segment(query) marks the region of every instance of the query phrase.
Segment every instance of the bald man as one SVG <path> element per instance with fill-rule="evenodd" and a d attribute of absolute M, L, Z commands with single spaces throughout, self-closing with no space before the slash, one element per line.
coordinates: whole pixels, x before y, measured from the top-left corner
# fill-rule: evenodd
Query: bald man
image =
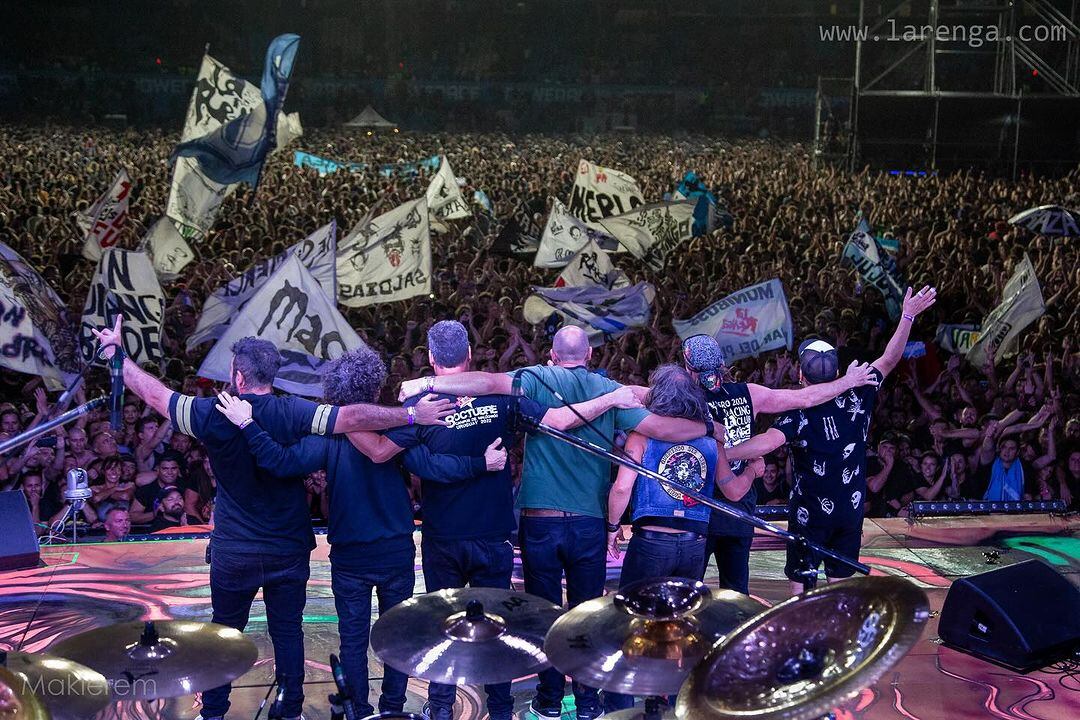
<path fill-rule="evenodd" d="M 519 542 L 522 552 L 525 591 L 560 605 L 563 601 L 562 579 L 565 574 L 567 602 L 572 607 L 602 595 L 606 578 L 606 541 L 608 529 L 618 527 L 619 518 L 607 518 L 608 494 L 611 486 L 610 463 L 544 434 L 528 436 L 517 506 L 520 511 Z M 425 392 L 459 396 L 470 395 L 511 394 L 514 375 L 520 376 L 523 395 L 549 408 L 588 401 L 618 389 L 621 385 L 588 369 L 592 353 L 585 331 L 570 325 L 559 330 L 554 337 L 550 365 L 536 365 L 508 374 L 465 372 L 403 382 L 402 398 Z M 616 429 L 670 442 L 686 441 L 712 433 L 712 427 L 691 420 L 653 415 L 642 409 L 613 408 L 591 422 L 603 438 L 587 425 L 569 432 L 594 444 L 612 443 Z M 530 710 L 542 718 L 560 718 L 566 677 L 553 669 L 542 672 Z M 603 714 L 597 690 L 573 683 L 578 720 L 593 720 Z"/>

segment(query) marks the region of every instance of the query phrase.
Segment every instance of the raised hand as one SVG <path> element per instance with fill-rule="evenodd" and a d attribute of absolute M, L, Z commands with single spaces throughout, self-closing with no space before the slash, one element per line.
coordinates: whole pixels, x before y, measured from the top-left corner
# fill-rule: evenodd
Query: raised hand
<path fill-rule="evenodd" d="M 500 471 L 505 467 L 507 458 L 507 451 L 501 447 L 502 439 L 497 437 L 485 450 L 484 456 L 486 463 L 486 467 L 488 471 Z"/>
<path fill-rule="evenodd" d="M 240 426 L 252 419 L 252 409 L 249 402 L 233 396 L 225 392 L 219 392 L 217 397 L 219 403 L 215 408 L 226 416 L 234 425 Z"/>
<path fill-rule="evenodd" d="M 100 351 L 100 355 L 106 359 L 110 359 L 113 355 L 117 347 L 122 347 L 122 316 L 118 314 L 113 327 L 100 330 L 92 329 L 91 331 L 94 336 L 99 342 L 101 347 Z"/>
<path fill-rule="evenodd" d="M 451 401 L 445 399 L 441 400 L 435 399 L 435 396 L 429 395 L 418 401 L 414 407 L 416 422 L 422 425 L 445 425 L 442 419 L 454 412 L 455 406 Z"/>
<path fill-rule="evenodd" d="M 914 295 L 912 288 L 908 288 L 903 301 L 903 314 L 916 317 L 934 304 L 936 300 L 936 289 L 929 286 L 925 286 Z"/>

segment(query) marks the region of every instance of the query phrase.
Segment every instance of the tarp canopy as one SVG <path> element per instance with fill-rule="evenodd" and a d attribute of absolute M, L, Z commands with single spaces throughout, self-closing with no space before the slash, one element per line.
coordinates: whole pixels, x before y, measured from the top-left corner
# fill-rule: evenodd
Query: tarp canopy
<path fill-rule="evenodd" d="M 368 104 L 363 111 L 351 120 L 344 124 L 345 127 L 368 128 L 392 128 L 398 126 L 384 118 Z"/>

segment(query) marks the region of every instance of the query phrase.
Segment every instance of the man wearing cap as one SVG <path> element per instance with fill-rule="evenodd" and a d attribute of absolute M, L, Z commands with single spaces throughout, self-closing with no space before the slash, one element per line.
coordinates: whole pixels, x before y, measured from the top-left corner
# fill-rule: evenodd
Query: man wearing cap
<path fill-rule="evenodd" d="M 842 555 L 856 560 L 859 554 L 866 492 L 866 450 L 869 427 L 877 394 L 877 386 L 870 385 L 844 393 L 813 407 L 787 412 L 779 417 L 772 428 L 730 450 L 727 457 L 733 460 L 754 458 L 770 452 L 786 442 L 792 442 L 794 471 L 792 495 L 789 504 L 789 529 Z M 936 289 L 925 287 L 915 295 L 909 287 L 904 298 L 901 320 L 882 355 L 871 364 L 872 376 L 880 383 L 896 366 L 901 359 L 915 318 L 935 303 Z M 807 340 L 800 345 L 800 376 L 803 384 L 811 387 L 834 380 L 836 366 L 836 349 L 823 340 Z M 789 546 L 785 571 L 796 594 L 804 590 L 799 573 L 802 558 Z M 826 575 L 830 581 L 850 577 L 855 571 L 844 565 L 825 558 Z M 820 557 L 810 557 L 810 563 L 815 569 L 820 563 Z"/>
<path fill-rule="evenodd" d="M 873 382 L 870 366 L 853 363 L 844 377 L 794 390 L 774 389 L 752 383 L 722 382 L 726 369 L 722 349 L 711 335 L 693 335 L 683 342 L 685 368 L 703 387 L 710 412 L 714 420 L 726 427 L 726 449 L 751 439 L 756 413 L 776 414 L 792 410 L 808 408 L 830 400 L 844 392 Z M 705 559 L 715 556 L 719 577 L 719 588 L 749 594 L 749 556 L 754 528 L 715 510 L 711 515 Z M 749 514 L 753 514 L 756 502 L 756 492 L 752 485 L 740 501 L 732 503 L 721 492 L 715 495 L 717 499 L 728 503 Z M 734 475 L 741 475 L 745 461 L 731 461 L 731 470 Z"/>

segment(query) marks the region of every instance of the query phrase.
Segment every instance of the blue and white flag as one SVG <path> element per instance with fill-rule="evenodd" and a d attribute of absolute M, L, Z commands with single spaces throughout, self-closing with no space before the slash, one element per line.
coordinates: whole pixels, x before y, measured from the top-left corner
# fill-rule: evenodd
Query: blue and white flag
<path fill-rule="evenodd" d="M 362 163 L 342 162 L 336 161 L 313 154 L 301 151 L 294 151 L 294 164 L 298 167 L 302 168 L 309 167 L 316 169 L 320 176 L 331 174 L 343 169 L 353 172 L 361 170 L 366 166 Z"/>
<path fill-rule="evenodd" d="M 951 353 L 965 355 L 979 338 L 981 326 L 976 324 L 939 324 L 936 331 L 936 343 L 942 349 Z"/>
<path fill-rule="evenodd" d="M 486 213 L 493 214 L 494 212 L 494 205 L 486 193 L 482 190 L 475 190 L 473 194 L 473 202 L 481 206 Z"/>
<path fill-rule="evenodd" d="M 887 312 L 893 320 L 898 319 L 904 296 L 904 283 L 900 277 L 893 258 L 882 251 L 873 235 L 869 224 L 865 218 L 861 217 L 855 230 L 849 238 L 843 250 L 842 261 L 849 263 L 858 271 L 864 282 L 880 291 L 884 297 Z"/>
<path fill-rule="evenodd" d="M 737 291 L 717 301 L 687 320 L 673 320 L 673 325 L 678 335 L 684 339 L 697 334 L 711 335 L 717 340 L 728 362 L 783 348 L 791 349 L 793 340 L 792 319 L 781 280 L 775 278 Z"/>
<path fill-rule="evenodd" d="M 619 336 L 636 327 L 644 326 L 649 322 L 655 290 L 651 284 L 643 282 L 632 286 L 609 290 L 599 285 L 576 287 L 546 288 L 534 287 L 534 293 L 525 302 L 522 312 L 527 322 L 536 324 L 546 321 L 554 312 L 566 323 L 576 325 L 585 329 L 593 345 L 603 344 L 604 340 Z"/>

